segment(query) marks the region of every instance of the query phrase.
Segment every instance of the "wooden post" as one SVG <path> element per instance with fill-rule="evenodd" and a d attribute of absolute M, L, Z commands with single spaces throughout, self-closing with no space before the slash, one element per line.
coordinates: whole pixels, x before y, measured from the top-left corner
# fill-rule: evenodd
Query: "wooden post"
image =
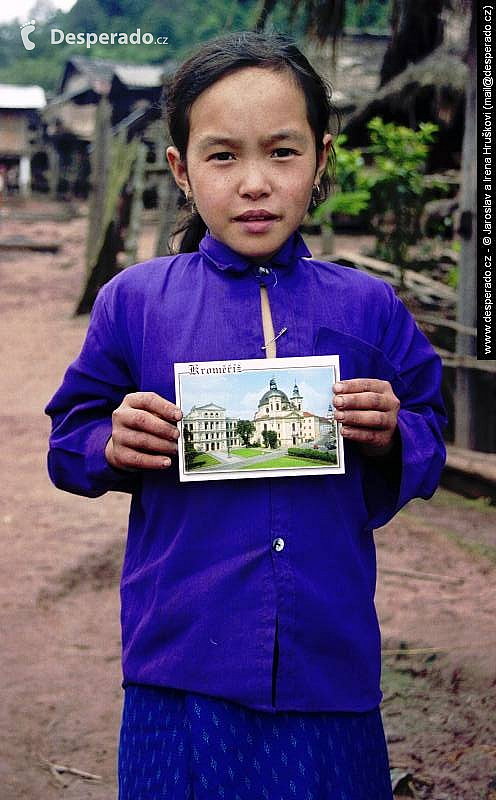
<path fill-rule="evenodd" d="M 177 199 L 178 191 L 170 170 L 167 169 L 159 183 L 159 227 L 155 250 L 155 256 L 170 255 L 169 240 L 174 228 L 177 216 Z"/>
<path fill-rule="evenodd" d="M 147 147 L 141 140 L 137 147 L 136 160 L 134 164 L 134 170 L 132 184 L 132 193 L 131 206 L 128 229 L 125 242 L 125 247 L 126 257 L 125 262 L 127 266 L 136 263 L 138 258 L 138 244 L 143 206 L 143 201 L 144 179 Z"/>
<path fill-rule="evenodd" d="M 86 264 L 88 270 L 95 259 L 95 248 L 98 244 L 101 237 L 111 155 L 111 106 L 107 97 L 102 95 L 96 110 L 93 146 L 90 159 L 91 169 L 91 187 L 90 194 L 86 254 Z"/>
<path fill-rule="evenodd" d="M 60 174 L 60 159 L 58 151 L 55 145 L 51 142 L 48 146 L 47 151 L 49 167 L 49 190 L 51 199 L 56 200 L 58 199 L 58 193 Z"/>
<path fill-rule="evenodd" d="M 31 158 L 30 154 L 24 154 L 20 156 L 19 169 L 19 194 L 22 199 L 27 199 L 31 194 Z"/>
<path fill-rule="evenodd" d="M 477 223 L 476 206 L 476 155 L 477 151 L 476 104 L 476 10 L 473 4 L 468 55 L 468 75 L 466 92 L 465 125 L 462 152 L 462 168 L 460 198 L 461 217 L 460 222 L 461 249 L 459 263 L 459 278 L 457 312 L 457 320 L 459 324 L 472 328 L 476 327 L 477 270 L 476 257 L 476 227 Z M 459 367 L 456 372 L 455 409 L 455 444 L 461 448 L 476 449 L 482 445 L 477 441 L 476 420 L 481 408 L 477 409 L 477 392 L 478 374 L 473 370 Z M 457 355 L 476 356 L 476 341 L 474 337 L 458 331 L 456 349 Z"/>
<path fill-rule="evenodd" d="M 137 140 L 126 141 L 125 130 L 110 142 L 111 129 L 109 124 L 108 129 L 109 140 L 107 150 L 107 128 L 103 125 L 102 132 L 103 145 L 100 151 L 95 144 L 95 164 L 100 164 L 102 169 L 102 184 L 105 189 L 104 193 L 95 177 L 98 173 L 93 172 L 93 187 L 94 195 L 91 199 L 91 206 L 88 235 L 86 280 L 84 288 L 76 308 L 76 315 L 88 313 L 91 309 L 100 287 L 113 277 L 117 271 L 117 254 L 121 245 L 119 234 L 119 201 L 125 186 L 130 177 L 133 165 L 136 159 Z"/>
<path fill-rule="evenodd" d="M 156 256 L 170 255 L 169 242 L 177 217 L 177 201 L 178 191 L 166 158 L 166 152 L 168 141 L 164 125 L 160 121 L 156 128 L 155 148 L 157 156 L 156 167 L 164 169 L 158 180 L 158 199 L 159 223 L 155 251 Z"/>
<path fill-rule="evenodd" d="M 321 241 L 322 253 L 328 256 L 334 255 L 335 249 L 335 235 L 333 227 L 331 222 L 328 224 L 321 224 Z"/>

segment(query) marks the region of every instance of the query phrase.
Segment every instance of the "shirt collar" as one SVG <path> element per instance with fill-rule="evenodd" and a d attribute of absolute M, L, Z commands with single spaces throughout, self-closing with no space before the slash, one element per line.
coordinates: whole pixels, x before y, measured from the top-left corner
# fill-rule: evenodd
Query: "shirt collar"
<path fill-rule="evenodd" d="M 199 246 L 199 250 L 209 262 L 222 271 L 228 271 L 243 272 L 254 267 L 253 261 L 247 257 L 241 255 L 215 238 L 207 231 Z M 286 267 L 292 266 L 298 258 L 311 257 L 311 253 L 301 236 L 299 232 L 295 232 L 282 246 L 276 254 L 267 261 L 267 266 Z"/>

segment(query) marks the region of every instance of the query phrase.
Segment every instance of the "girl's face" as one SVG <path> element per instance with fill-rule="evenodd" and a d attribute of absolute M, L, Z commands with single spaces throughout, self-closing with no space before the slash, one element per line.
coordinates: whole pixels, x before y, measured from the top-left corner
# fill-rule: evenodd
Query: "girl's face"
<path fill-rule="evenodd" d="M 326 164 L 331 138 L 327 133 L 317 162 L 314 134 L 308 122 L 304 95 L 289 73 L 274 71 L 258 67 L 248 67 L 222 78 L 202 93 L 193 104 L 190 111 L 190 131 L 185 162 L 181 161 L 177 148 L 169 147 L 167 155 L 177 183 L 185 193 L 191 192 L 198 210 L 212 236 L 241 254 L 261 262 L 270 259 L 301 223 L 308 209 L 313 184 L 318 182 Z"/>

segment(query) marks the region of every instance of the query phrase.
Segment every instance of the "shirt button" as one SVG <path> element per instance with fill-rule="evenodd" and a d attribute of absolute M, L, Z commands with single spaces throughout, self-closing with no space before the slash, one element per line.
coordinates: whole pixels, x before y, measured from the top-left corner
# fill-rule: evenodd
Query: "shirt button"
<path fill-rule="evenodd" d="M 272 547 L 274 551 L 279 552 L 283 550 L 285 546 L 285 542 L 283 538 L 279 537 L 278 537 L 274 539 L 272 543 Z"/>

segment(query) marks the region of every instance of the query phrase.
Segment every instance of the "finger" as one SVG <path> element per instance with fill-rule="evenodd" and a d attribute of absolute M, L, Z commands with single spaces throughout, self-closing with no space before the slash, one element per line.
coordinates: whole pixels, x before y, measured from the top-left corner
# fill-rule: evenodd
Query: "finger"
<path fill-rule="evenodd" d="M 369 378 L 356 378 L 354 379 L 342 380 L 333 385 L 333 390 L 334 394 L 339 395 L 352 393 L 371 392 L 379 393 L 381 394 L 389 390 L 392 391 L 390 383 L 384 380 Z"/>
<path fill-rule="evenodd" d="M 175 422 L 182 418 L 182 413 L 179 407 L 154 392 L 135 392 L 126 396 L 127 405 L 134 408 L 145 410 L 164 420 Z"/>
<path fill-rule="evenodd" d="M 114 431 L 131 430 L 144 432 L 165 439 L 176 440 L 179 435 L 178 430 L 175 424 L 166 421 L 150 411 L 122 405 L 113 412 L 112 417 Z"/>
<path fill-rule="evenodd" d="M 126 429 L 113 437 L 117 440 L 118 446 L 136 451 L 159 454 L 176 454 L 178 449 L 177 440 L 166 439 L 161 437 L 145 433 L 142 431 Z"/>
<path fill-rule="evenodd" d="M 121 447 L 114 451 L 115 461 L 121 469 L 134 471 L 141 470 L 166 469 L 170 467 L 172 463 L 170 457 L 162 455 L 157 455 L 136 451 L 129 448 Z"/>
<path fill-rule="evenodd" d="M 386 431 L 368 429 L 354 428 L 344 426 L 341 430 L 343 438 L 365 445 L 376 448 L 385 448 L 389 447 L 393 437 L 393 432 L 389 431 L 385 432 Z"/>
<path fill-rule="evenodd" d="M 396 406 L 396 399 L 393 393 L 381 393 L 365 391 L 361 393 L 339 394 L 334 396 L 334 405 L 336 409 L 366 409 L 384 411 L 390 411 Z"/>
<path fill-rule="evenodd" d="M 395 417 L 391 414 L 380 411 L 368 410 L 350 410 L 344 411 L 336 411 L 334 415 L 335 419 L 343 425 L 351 427 L 368 428 L 376 430 L 388 430 L 396 426 L 396 422 Z"/>

